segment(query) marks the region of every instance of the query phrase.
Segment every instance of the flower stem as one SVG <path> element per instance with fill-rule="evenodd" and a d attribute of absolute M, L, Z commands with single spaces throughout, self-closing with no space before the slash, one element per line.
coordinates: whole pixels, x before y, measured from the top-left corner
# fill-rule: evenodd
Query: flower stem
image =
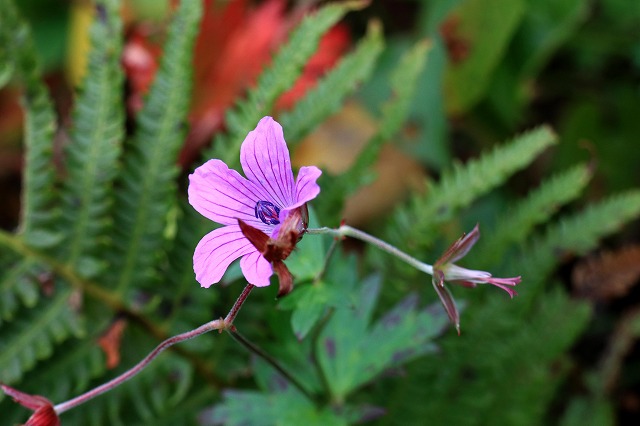
<path fill-rule="evenodd" d="M 154 359 L 164 350 L 177 343 L 187 340 L 216 329 L 220 330 L 225 328 L 225 324 L 224 320 L 213 320 L 193 330 L 172 337 L 167 339 L 161 343 L 139 363 L 121 375 L 85 393 L 65 402 L 56 405 L 54 409 L 58 415 L 68 410 L 84 403 L 93 398 L 111 390 L 125 382 L 140 372 Z"/>
<path fill-rule="evenodd" d="M 285 377 L 288 382 L 289 382 L 311 401 L 315 401 L 314 396 L 303 386 L 301 382 L 290 373 L 274 358 L 258 346 L 253 343 L 240 334 L 236 329 L 228 329 L 229 332 L 236 341 L 247 348 L 251 352 L 257 355 L 269 364 Z"/>
<path fill-rule="evenodd" d="M 224 321 L 228 328 L 232 324 L 240 309 L 246 300 L 248 296 L 254 287 L 255 286 L 251 284 L 247 284 L 229 312 L 227 316 L 225 317 Z"/>
<path fill-rule="evenodd" d="M 244 289 L 225 318 L 211 321 L 204 324 L 190 331 L 168 338 L 161 343 L 150 353 L 146 357 L 133 367 L 117 377 L 87 392 L 65 402 L 55 405 L 54 409 L 57 414 L 60 414 L 86 402 L 89 400 L 109 391 L 122 384 L 142 371 L 150 362 L 166 349 L 178 343 L 198 336 L 213 330 L 233 329 L 232 324 L 240 309 L 246 300 L 254 286 L 249 283 Z"/>
<path fill-rule="evenodd" d="M 325 227 L 319 228 L 310 228 L 305 231 L 309 234 L 328 234 L 337 237 L 344 237 L 346 236 L 358 239 L 375 246 L 384 251 L 398 258 L 421 271 L 422 271 L 433 276 L 433 269 L 432 265 L 422 262 L 382 240 L 375 237 L 362 231 L 347 225 L 343 225 L 338 228 L 329 228 Z"/>

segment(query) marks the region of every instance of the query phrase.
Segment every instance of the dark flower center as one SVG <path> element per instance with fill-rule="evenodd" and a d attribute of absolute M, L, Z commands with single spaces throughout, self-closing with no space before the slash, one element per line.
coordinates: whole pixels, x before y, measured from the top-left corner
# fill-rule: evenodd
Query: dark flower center
<path fill-rule="evenodd" d="M 260 219 L 263 223 L 271 225 L 276 225 L 280 223 L 279 218 L 280 208 L 276 206 L 272 203 L 267 201 L 258 201 L 255 206 L 255 216 Z"/>

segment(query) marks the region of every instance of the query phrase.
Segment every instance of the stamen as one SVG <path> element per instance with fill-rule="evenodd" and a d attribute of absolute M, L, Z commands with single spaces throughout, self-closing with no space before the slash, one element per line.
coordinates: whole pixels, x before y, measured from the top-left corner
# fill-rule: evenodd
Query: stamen
<path fill-rule="evenodd" d="M 280 223 L 279 218 L 280 208 L 270 202 L 266 201 L 258 201 L 255 206 L 255 216 L 260 219 L 263 223 L 271 225 L 276 225 Z"/>

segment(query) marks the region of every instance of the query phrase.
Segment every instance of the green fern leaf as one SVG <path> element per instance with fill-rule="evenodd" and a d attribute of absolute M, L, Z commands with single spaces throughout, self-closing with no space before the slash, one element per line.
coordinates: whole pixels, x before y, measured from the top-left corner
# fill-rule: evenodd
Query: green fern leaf
<path fill-rule="evenodd" d="M 589 181 L 592 174 L 591 170 L 585 165 L 579 165 L 542 183 L 539 188 L 529 194 L 526 198 L 495 222 L 499 225 L 479 241 L 479 246 L 474 252 L 481 256 L 477 261 L 478 267 L 485 265 L 495 265 L 503 255 L 510 245 L 523 242 L 536 225 L 546 223 L 561 206 L 577 198 Z"/>
<path fill-rule="evenodd" d="M 304 136 L 327 117 L 338 110 L 346 96 L 350 93 L 362 82 L 368 78 L 383 48 L 383 40 L 379 24 L 375 23 L 370 25 L 366 36 L 358 45 L 354 51 L 342 58 L 339 64 L 326 75 L 313 90 L 309 91 L 303 99 L 299 101 L 291 112 L 282 114 L 279 121 L 283 126 L 290 147 L 301 141 Z"/>
<path fill-rule="evenodd" d="M 47 398 L 53 401 L 60 402 L 88 390 L 92 380 L 105 374 L 106 368 L 104 354 L 94 338 L 85 338 L 80 341 L 76 340 L 68 340 L 56 347 L 55 353 L 48 359 L 41 362 L 36 369 L 26 374 L 20 385 L 25 392 L 42 393 L 42 389 L 46 389 Z"/>
<path fill-rule="evenodd" d="M 90 253 L 95 251 L 100 236 L 104 234 L 108 226 L 107 214 L 112 202 L 111 188 L 117 171 L 123 133 L 122 84 L 122 72 L 120 64 L 121 38 L 121 24 L 119 16 L 119 2 L 115 0 L 97 2 L 94 20 L 90 32 L 92 48 L 89 54 L 87 73 L 75 106 L 73 117 L 74 121 L 71 141 L 67 150 L 67 177 L 63 194 L 66 219 L 72 230 L 65 245 L 67 260 L 85 276 L 95 275 L 99 270 L 95 262 L 90 260 Z"/>
<path fill-rule="evenodd" d="M 528 165 L 545 149 L 556 142 L 556 135 L 547 127 L 541 127 L 526 133 L 482 156 L 463 165 L 455 164 L 452 171 L 445 172 L 439 182 L 430 184 L 424 195 L 414 198 L 408 208 L 397 209 L 387 234 L 390 241 L 415 249 L 430 246 L 436 233 L 434 232 L 436 225 L 450 219 L 457 211 L 467 206 L 479 197 L 506 181 L 509 176 Z"/>
<path fill-rule="evenodd" d="M 16 313 L 22 305 L 31 308 L 36 305 L 40 297 L 38 285 L 35 281 L 36 277 L 43 272 L 42 268 L 35 262 L 29 259 L 25 259 L 18 262 L 4 272 L 0 284 L 0 326 L 3 320 L 9 321 L 13 319 Z"/>
<path fill-rule="evenodd" d="M 226 115 L 226 123 L 229 130 L 226 137 L 217 139 L 213 149 L 204 154 L 206 158 L 220 158 L 232 168 L 236 168 L 239 163 L 238 153 L 240 145 L 247 133 L 252 130 L 263 116 L 269 114 L 278 97 L 291 87 L 302 71 L 305 64 L 316 50 L 321 36 L 350 10 L 354 10 L 363 7 L 365 3 L 360 1 L 353 1 L 330 4 L 307 16 L 293 32 L 288 41 L 279 51 L 274 58 L 271 66 L 262 73 L 258 80 L 257 87 L 249 92 L 246 100 L 240 102 Z"/>
<path fill-rule="evenodd" d="M 146 367 L 144 373 L 116 388 L 106 395 L 102 395 L 78 407 L 63 414 L 61 418 L 64 424 L 93 425 L 129 425 L 138 424 L 145 425 L 160 424 L 163 418 L 172 415 L 174 411 L 180 411 L 185 414 L 180 406 L 185 399 L 190 397 L 189 391 L 194 377 L 191 365 L 186 361 L 168 352 Z M 197 411 L 192 411 L 178 423 L 182 424 L 193 424 Z M 210 401 L 213 397 L 212 389 L 206 389 Z M 202 398 L 199 402 L 203 405 L 206 398 Z M 101 378 L 97 383 L 102 382 L 106 379 Z M 169 376 L 173 380 L 166 380 Z"/>
<path fill-rule="evenodd" d="M 496 298 L 470 312 L 466 311 L 463 338 L 450 335 L 442 341 L 444 359 L 426 359 L 412 367 L 402 385 L 385 391 L 386 400 L 391 402 L 386 424 L 418 424 L 423 418 L 438 419 L 438 423 L 466 426 L 478 426 L 486 424 L 486 419 L 500 419 L 500 423 L 506 425 L 543 424 L 542 417 L 550 399 L 554 396 L 557 387 L 567 370 L 564 354 L 588 323 L 590 311 L 586 304 L 573 302 L 562 292 L 556 291 L 546 297 L 527 318 L 526 324 L 509 314 L 520 307 L 515 299 L 512 304 Z"/>
<path fill-rule="evenodd" d="M 557 223 L 548 227 L 543 237 L 538 238 L 529 245 L 518 260 L 511 265 L 510 269 L 517 270 L 522 274 L 526 292 L 521 292 L 521 298 L 531 301 L 541 289 L 546 277 L 564 256 L 571 254 L 583 254 L 595 248 L 600 239 L 614 232 L 631 220 L 637 219 L 640 215 L 640 190 L 630 190 L 612 196 L 595 204 L 591 204 L 583 211 L 563 219 Z"/>
<path fill-rule="evenodd" d="M 202 2 L 182 1 L 171 24 L 160 69 L 143 108 L 138 117 L 139 128 L 132 142 L 126 145 L 128 153 L 125 158 L 121 189 L 117 194 L 115 211 L 116 255 L 114 261 L 117 266 L 117 287 L 120 292 L 133 282 L 142 283 L 152 275 L 153 263 L 163 247 L 163 231 L 166 226 L 168 213 L 175 204 L 175 178 L 177 173 L 176 158 L 184 136 L 184 124 L 189 105 L 193 45 L 202 11 Z"/>
<path fill-rule="evenodd" d="M 376 134 L 367 144 L 349 171 L 349 176 L 344 181 L 349 182 L 360 182 L 352 185 L 352 189 L 357 189 L 366 177 L 366 171 L 378 157 L 382 144 L 388 141 L 398 133 L 407 119 L 410 105 L 414 97 L 418 78 L 426 63 L 427 54 L 430 47 L 429 42 L 423 41 L 418 43 L 402 57 L 392 72 L 390 77 L 392 98 L 383 105 L 380 125 Z"/>
<path fill-rule="evenodd" d="M 7 46 L 15 65 L 15 72 L 24 87 L 25 94 L 21 97 L 25 114 L 25 170 L 22 186 L 22 209 L 21 230 L 26 241 L 32 246 L 49 247 L 60 241 L 61 236 L 49 230 L 56 216 L 55 211 L 52 207 L 55 203 L 55 171 L 52 159 L 53 153 L 53 139 L 56 126 L 56 119 L 52 102 L 45 85 L 41 80 L 40 65 L 35 50 L 30 29 L 18 13 L 12 1 L 5 0 L 2 5 L 4 17 L 3 31 Z"/>
<path fill-rule="evenodd" d="M 60 343 L 72 335 L 80 336 L 81 329 L 75 312 L 69 307 L 69 300 L 73 289 L 67 288 L 58 290 L 52 299 L 41 299 L 40 304 L 32 309 L 26 309 L 20 312 L 19 319 L 2 328 L 0 343 L 0 381 L 10 383 L 19 380 L 25 372 L 31 370 L 38 360 L 50 357 L 56 343 Z"/>

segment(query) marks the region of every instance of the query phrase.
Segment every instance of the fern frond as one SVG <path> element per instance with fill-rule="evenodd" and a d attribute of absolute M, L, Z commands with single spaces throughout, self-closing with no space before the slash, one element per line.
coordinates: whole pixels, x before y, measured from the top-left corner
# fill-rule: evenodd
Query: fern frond
<path fill-rule="evenodd" d="M 38 285 L 34 282 L 36 278 L 42 271 L 36 262 L 29 259 L 25 259 L 18 262 L 4 272 L 0 281 L 0 326 L 3 320 L 9 321 L 13 319 L 16 313 L 22 305 L 31 308 L 37 303 L 40 297 Z"/>
<path fill-rule="evenodd" d="M 76 408 L 65 413 L 61 417 L 63 423 L 87 425 L 132 425 L 136 424 L 147 425 L 161 424 L 161 420 L 177 411 L 181 412 L 186 416 L 178 424 L 194 424 L 193 420 L 196 416 L 196 410 L 186 414 L 180 406 L 183 401 L 190 396 L 189 392 L 194 376 L 191 366 L 183 358 L 167 353 L 147 366 L 142 374 L 111 391 L 106 395 L 102 395 Z M 207 389 L 208 398 L 213 399 L 213 390 Z M 104 381 L 103 377 L 97 383 Z M 204 397 L 199 403 L 204 403 Z"/>
<path fill-rule="evenodd" d="M 420 41 L 413 48 L 403 55 L 399 62 L 392 72 L 390 78 L 392 97 L 383 105 L 380 125 L 375 135 L 368 142 L 344 178 L 344 182 L 349 183 L 348 190 L 355 190 L 368 180 L 367 169 L 372 166 L 378 157 L 383 143 L 387 142 L 399 132 L 406 121 L 409 113 L 409 108 L 414 96 L 418 77 L 425 65 L 430 43 L 426 41 Z"/>
<path fill-rule="evenodd" d="M 52 102 L 47 89 L 41 79 L 40 65 L 35 50 L 30 29 L 20 16 L 12 1 L 5 0 L 2 5 L 4 17 L 3 31 L 7 39 L 5 44 L 10 52 L 14 63 L 15 73 L 24 87 L 22 102 L 25 114 L 25 154 L 24 174 L 22 184 L 22 215 L 20 227 L 26 241 L 32 246 L 49 247 L 59 241 L 61 236 L 49 230 L 56 215 L 52 207 L 55 202 L 55 171 L 53 161 L 53 139 L 56 126 L 56 118 Z"/>
<path fill-rule="evenodd" d="M 56 292 L 55 296 L 50 299 L 41 298 L 40 303 L 32 309 L 23 309 L 20 313 L 17 320 L 2 328 L 0 342 L 0 381 L 10 383 L 19 380 L 25 372 L 31 370 L 37 361 L 51 356 L 54 346 L 73 335 L 79 336 L 82 332 L 76 313 L 69 307 L 69 299 L 72 293 L 72 289 L 60 287 Z"/>
<path fill-rule="evenodd" d="M 25 391 L 35 393 L 42 392 L 42 389 L 47 389 L 47 396 L 50 400 L 60 402 L 86 391 L 92 379 L 102 376 L 106 370 L 104 353 L 97 343 L 96 339 L 86 337 L 80 341 L 76 340 L 69 340 L 58 346 L 52 357 L 41 362 L 36 369 L 26 374 L 21 385 Z"/>
<path fill-rule="evenodd" d="M 346 96 L 354 90 L 362 82 L 368 78 L 383 48 L 383 40 L 380 25 L 374 21 L 369 27 L 366 36 L 358 44 L 355 50 L 341 59 L 340 63 L 325 76 L 314 89 L 308 92 L 303 99 L 298 102 L 292 111 L 281 115 L 279 120 L 285 130 L 288 143 L 291 147 L 301 141 L 308 132 L 330 115 L 338 110 Z"/>
<path fill-rule="evenodd" d="M 547 228 L 543 236 L 535 240 L 524 250 L 522 256 L 511 266 L 516 270 L 521 271 L 526 292 L 521 292 L 521 297 L 531 301 L 540 290 L 546 276 L 550 273 L 563 257 L 570 254 L 584 254 L 595 247 L 600 239 L 614 232 L 628 222 L 640 217 L 640 190 L 630 190 L 612 196 L 595 204 L 589 205 L 584 211 L 565 218 Z"/>
<path fill-rule="evenodd" d="M 272 108 L 278 97 L 291 87 L 301 73 L 304 66 L 316 50 L 320 39 L 324 33 L 342 18 L 348 11 L 361 8 L 366 4 L 360 0 L 330 4 L 305 17 L 298 27 L 294 30 L 286 44 L 278 51 L 270 67 L 261 74 L 255 88 L 249 91 L 247 99 L 240 102 L 226 114 L 228 133 L 225 137 L 218 138 L 213 148 L 204 155 L 208 158 L 220 158 L 232 168 L 236 168 L 239 163 L 238 153 L 240 145 L 247 133 L 254 128 L 260 119 L 271 112 Z"/>
<path fill-rule="evenodd" d="M 442 359 L 426 359 L 412 367 L 406 377 L 410 378 L 394 389 L 386 389 L 385 396 L 391 403 L 387 424 L 415 424 L 426 418 L 438 419 L 438 423 L 466 426 L 478 426 L 486 424 L 485 419 L 498 418 L 503 425 L 542 424 L 541 418 L 560 381 L 568 369 L 566 360 L 563 355 L 588 323 L 590 312 L 588 305 L 572 301 L 560 290 L 547 296 L 527 318 L 526 326 L 521 320 L 510 316 L 510 312 L 518 309 L 517 299 L 510 304 L 496 298 L 483 305 L 478 305 L 473 314 L 465 312 L 464 338 L 450 335 L 441 342 L 446 357 Z"/>
<path fill-rule="evenodd" d="M 188 113 L 194 39 L 199 27 L 198 23 L 202 14 L 202 3 L 197 1 L 182 1 L 171 24 L 160 69 L 142 110 L 138 115 L 139 126 L 132 142 L 126 145 L 127 151 L 121 177 L 121 189 L 117 194 L 115 209 L 115 230 L 118 236 L 115 241 L 115 262 L 117 270 L 117 288 L 120 292 L 133 282 L 143 283 L 153 275 L 153 265 L 163 246 L 163 230 L 166 226 L 169 210 L 175 206 L 175 178 L 177 173 L 176 158 L 184 136 L 184 122 Z"/>
<path fill-rule="evenodd" d="M 119 2 L 115 0 L 105 0 L 96 3 L 94 21 L 90 30 L 91 50 L 89 54 L 86 76 L 74 109 L 71 141 L 67 148 L 67 174 L 63 194 L 64 205 L 63 210 L 71 230 L 65 245 L 67 260 L 85 276 L 92 276 L 100 272 L 98 267 L 89 255 L 96 250 L 97 243 L 108 227 L 108 211 L 112 204 L 112 186 L 117 170 L 123 135 L 122 82 L 122 70 L 120 64 L 121 38 L 121 24 L 119 14 Z"/>
<path fill-rule="evenodd" d="M 530 164 L 541 152 L 556 142 L 556 135 L 547 127 L 541 127 L 523 134 L 509 142 L 495 148 L 490 152 L 463 165 L 456 163 L 451 171 L 446 171 L 439 182 L 430 184 L 424 195 L 415 197 L 407 208 L 399 208 L 395 213 L 390 227 L 386 234 L 391 241 L 413 249 L 429 246 L 435 235 L 434 229 L 436 225 L 450 219 L 456 212 L 465 207 L 481 196 L 503 183 L 514 173 Z"/>
<path fill-rule="evenodd" d="M 495 265 L 510 245 L 523 242 L 535 226 L 547 222 L 560 207 L 578 197 L 591 178 L 592 173 L 587 165 L 578 165 L 542 183 L 536 190 L 532 192 L 522 201 L 495 222 L 499 225 L 489 233 L 484 233 L 483 237 L 479 242 L 479 247 L 473 251 L 481 256 L 477 261 L 479 268 L 483 265 Z"/>

